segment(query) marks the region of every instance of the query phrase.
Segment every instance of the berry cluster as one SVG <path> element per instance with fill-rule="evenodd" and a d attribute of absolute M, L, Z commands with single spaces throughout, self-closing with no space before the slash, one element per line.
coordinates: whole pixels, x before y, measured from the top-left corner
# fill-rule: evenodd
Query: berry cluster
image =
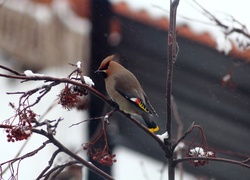
<path fill-rule="evenodd" d="M 108 154 L 108 153 L 104 151 L 99 151 L 101 152 L 96 152 L 96 154 L 92 157 L 93 159 L 94 160 L 98 162 L 103 165 L 110 166 L 112 166 L 115 161 L 116 163 L 116 159 L 113 159 L 117 156 L 114 154 Z"/>
<path fill-rule="evenodd" d="M 32 134 L 31 127 L 27 126 L 23 127 L 25 126 L 13 126 L 12 128 L 8 129 L 5 130 L 5 131 L 7 134 L 7 141 L 9 142 L 13 142 L 18 141 L 25 140 Z"/>
<path fill-rule="evenodd" d="M 36 118 L 37 114 L 35 114 L 32 110 L 28 109 L 22 109 L 24 110 L 17 109 L 17 113 L 16 116 L 19 117 L 19 123 L 16 125 L 12 125 L 7 129 L 5 129 L 5 131 L 7 134 L 7 141 L 9 142 L 13 142 L 17 141 L 26 140 L 32 133 L 32 124 L 31 124 Z"/>
<path fill-rule="evenodd" d="M 88 156 L 92 157 L 93 160 L 96 161 L 101 164 L 107 166 L 112 166 L 117 160 L 115 159 L 116 155 L 115 154 L 111 154 L 109 153 L 107 148 L 101 149 L 97 149 L 92 146 L 94 145 L 92 145 L 88 143 L 89 144 L 85 144 L 83 147 L 84 150 L 88 150 Z"/>
<path fill-rule="evenodd" d="M 81 97 L 80 99 L 80 97 L 84 95 L 86 95 L 86 90 L 82 88 L 78 88 L 75 86 L 70 86 L 70 88 L 68 84 L 66 84 L 64 89 L 60 92 L 59 97 L 59 104 L 61 104 L 65 109 L 70 110 L 73 108 L 78 108 L 78 106 L 80 103 L 82 107 Z"/>
<path fill-rule="evenodd" d="M 201 157 L 205 158 L 212 157 L 216 157 L 214 152 L 211 150 L 205 150 L 204 148 L 200 147 L 196 147 L 192 149 L 189 149 L 189 151 L 187 155 L 187 157 Z M 204 160 L 196 159 L 198 160 L 193 160 L 189 162 L 195 165 L 193 166 L 205 166 L 203 165 L 208 164 L 208 160 Z"/>

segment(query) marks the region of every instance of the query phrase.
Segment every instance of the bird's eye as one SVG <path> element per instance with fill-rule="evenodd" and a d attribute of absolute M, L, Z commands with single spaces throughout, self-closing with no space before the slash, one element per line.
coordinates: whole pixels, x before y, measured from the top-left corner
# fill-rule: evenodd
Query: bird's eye
<path fill-rule="evenodd" d="M 111 62 L 107 62 L 103 69 L 103 70 L 107 70 L 109 66 L 109 63 Z"/>

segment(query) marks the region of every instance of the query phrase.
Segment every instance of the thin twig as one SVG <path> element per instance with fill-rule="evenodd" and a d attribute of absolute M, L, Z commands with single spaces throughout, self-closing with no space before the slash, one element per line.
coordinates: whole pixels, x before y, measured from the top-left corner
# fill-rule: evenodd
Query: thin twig
<path fill-rule="evenodd" d="M 91 118 L 84 120 L 81 121 L 70 125 L 69 128 L 73 127 L 74 126 L 78 125 L 85 122 L 93 120 L 97 120 L 100 119 L 100 120 L 104 118 L 104 116 L 100 116 L 102 117 L 97 117 Z"/>
<path fill-rule="evenodd" d="M 19 161 L 29 157 L 33 156 L 39 152 L 41 150 L 47 145 L 47 144 L 52 143 L 48 140 L 44 142 L 41 146 L 34 150 L 20 157 L 11 159 L 12 160 L 9 160 L 0 164 L 1 166 L 7 163 L 12 163 L 12 164 L 16 162 L 17 161 Z"/>
<path fill-rule="evenodd" d="M 71 161 L 62 165 L 59 165 L 51 169 L 45 176 L 44 180 L 53 179 L 55 179 L 58 174 L 59 176 L 59 172 L 60 173 L 67 167 L 75 164 L 79 164 L 79 162 L 77 161 Z"/>
<path fill-rule="evenodd" d="M 250 162 L 250 157 L 245 160 L 241 162 L 243 163 L 247 163 Z"/>
<path fill-rule="evenodd" d="M 18 151 L 14 158 L 12 159 L 17 159 L 23 150 L 26 146 L 30 139 L 30 138 L 26 140 Z M 1 171 L 1 175 L 3 175 L 8 169 L 8 167 L 5 168 L 5 169 Z"/>
<path fill-rule="evenodd" d="M 12 69 L 2 65 L 0 65 L 0 68 L 10 72 L 11 73 L 16 74 L 14 75 L 24 76 L 24 73 L 21 73 Z"/>
<path fill-rule="evenodd" d="M 113 107 L 115 107 L 114 103 L 109 99 L 105 96 L 90 86 L 86 84 L 82 84 L 81 82 L 75 81 L 68 78 L 59 78 L 48 76 L 31 76 L 33 77 L 22 75 L 12 75 L 0 74 L 0 77 L 4 77 L 13 79 L 17 79 L 29 81 L 39 81 L 54 82 L 59 84 L 62 83 L 66 83 L 78 86 L 83 88 L 90 92 L 94 95 L 98 97 L 102 100 L 107 103 Z"/>
<path fill-rule="evenodd" d="M 37 178 L 37 179 L 41 179 L 44 175 L 51 167 L 56 157 L 61 151 L 60 149 L 57 149 L 52 155 L 49 161 L 49 163 L 47 167 L 43 170 Z"/>
<path fill-rule="evenodd" d="M 190 134 L 192 132 L 193 128 L 197 127 L 201 127 L 199 126 L 194 124 L 196 123 L 194 121 L 189 127 L 185 133 L 172 145 L 172 150 L 174 150 L 179 143 L 186 138 L 186 136 Z"/>

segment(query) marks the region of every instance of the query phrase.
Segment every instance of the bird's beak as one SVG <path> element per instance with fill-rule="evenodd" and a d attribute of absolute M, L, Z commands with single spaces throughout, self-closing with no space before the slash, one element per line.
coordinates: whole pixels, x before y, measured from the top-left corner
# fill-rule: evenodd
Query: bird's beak
<path fill-rule="evenodd" d="M 106 73 L 106 71 L 104 70 L 97 70 L 93 73 L 97 74 Z"/>
<path fill-rule="evenodd" d="M 93 73 L 97 74 L 101 74 L 104 78 L 107 78 L 107 71 L 105 70 L 98 70 L 100 69 L 97 70 Z"/>

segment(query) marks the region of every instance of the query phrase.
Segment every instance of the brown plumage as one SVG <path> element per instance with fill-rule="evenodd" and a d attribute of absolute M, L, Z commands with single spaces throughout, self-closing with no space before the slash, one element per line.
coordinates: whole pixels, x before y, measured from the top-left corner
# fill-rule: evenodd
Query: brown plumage
<path fill-rule="evenodd" d="M 105 84 L 107 92 L 111 99 L 119 105 L 119 109 L 127 113 L 132 114 L 136 114 L 141 115 L 145 122 L 151 132 L 156 132 L 159 128 L 151 118 L 152 113 L 147 107 L 149 104 L 150 109 L 157 115 L 149 101 L 140 84 L 135 76 L 129 71 L 117 62 L 113 61 L 116 56 L 112 55 L 104 59 L 100 65 L 100 66 L 96 73 L 102 74 L 105 79 Z"/>

